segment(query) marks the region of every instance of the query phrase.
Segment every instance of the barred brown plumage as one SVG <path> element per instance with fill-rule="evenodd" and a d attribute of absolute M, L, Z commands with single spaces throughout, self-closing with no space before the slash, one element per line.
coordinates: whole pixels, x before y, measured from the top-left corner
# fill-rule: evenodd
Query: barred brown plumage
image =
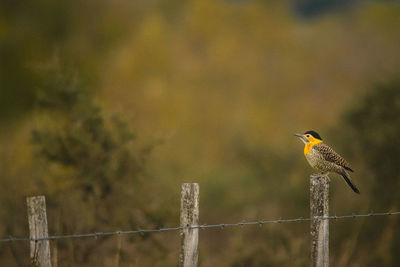
<path fill-rule="evenodd" d="M 325 160 L 335 163 L 349 171 L 353 172 L 353 171 L 350 167 L 349 163 L 342 157 L 332 149 L 332 148 L 325 144 L 321 143 L 319 144 L 314 146 L 313 148 L 319 151 L 323 156 Z"/>
<path fill-rule="evenodd" d="M 330 147 L 322 142 L 322 139 L 319 134 L 314 131 L 309 131 L 303 134 L 294 134 L 298 137 L 305 143 L 304 153 L 307 160 L 312 167 L 324 173 L 334 172 L 342 176 L 347 183 L 352 189 L 355 192 L 359 194 L 360 193 L 356 186 L 352 182 L 349 175 L 346 170 L 353 172 L 348 162 L 337 153 Z"/>

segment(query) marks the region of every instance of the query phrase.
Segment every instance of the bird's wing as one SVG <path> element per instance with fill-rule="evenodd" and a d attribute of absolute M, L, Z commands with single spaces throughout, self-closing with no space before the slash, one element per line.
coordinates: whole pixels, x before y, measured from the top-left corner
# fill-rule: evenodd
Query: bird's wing
<path fill-rule="evenodd" d="M 353 171 L 347 161 L 344 159 L 337 153 L 331 148 L 327 145 L 323 144 L 319 144 L 312 147 L 314 148 L 322 154 L 325 160 L 332 162 L 348 170 L 353 172 Z"/>

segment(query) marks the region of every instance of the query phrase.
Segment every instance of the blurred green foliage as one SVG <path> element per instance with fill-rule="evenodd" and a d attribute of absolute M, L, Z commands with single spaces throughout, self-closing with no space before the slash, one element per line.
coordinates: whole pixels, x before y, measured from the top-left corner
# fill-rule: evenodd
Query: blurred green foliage
<path fill-rule="evenodd" d="M 181 182 L 200 182 L 200 219 L 201 223 L 221 223 L 260 219 L 308 217 L 308 176 L 311 172 L 302 154 L 302 146 L 292 133 L 315 129 L 356 169 L 353 178 L 363 194 L 355 196 L 344 184 L 341 178 L 332 175 L 331 214 L 358 213 L 398 208 L 398 167 L 395 156 L 398 151 L 399 83 L 390 79 L 399 75 L 400 6 L 394 1 L 353 1 L 349 4 L 342 1 L 221 1 L 208 0 L 174 1 L 102 1 L 43 1 L 28 3 L 5 1 L 0 2 L 0 146 L 2 150 L 0 157 L 0 235 L 27 236 L 25 197 L 44 193 L 47 198 L 50 233 L 78 233 L 150 227 L 174 226 L 179 223 L 179 191 Z M 288 224 L 251 228 L 202 231 L 200 238 L 200 265 L 205 266 L 308 266 L 308 224 Z M 175 232 L 150 235 L 55 241 L 50 244 L 60 266 L 115 266 L 119 254 L 119 266 L 176 266 L 179 249 L 179 237 Z M 398 219 L 391 217 L 331 222 L 331 264 L 335 266 L 399 266 Z M 13 243 L 0 246 L 0 266 L 27 266 L 29 253 L 27 244 Z"/>
<path fill-rule="evenodd" d="M 65 80 L 59 79 L 56 74 L 54 81 L 38 91 L 38 99 L 37 112 L 44 114 L 43 122 L 36 122 L 41 125 L 33 130 L 33 143 L 37 149 L 38 156 L 46 161 L 46 165 L 56 165 L 61 177 L 65 169 L 69 169 L 68 175 L 75 177 L 77 183 L 75 187 L 80 190 L 85 198 L 93 195 L 97 198 L 104 199 L 112 192 L 113 180 L 117 178 L 122 179 L 128 175 L 132 176 L 128 179 L 133 182 L 144 164 L 143 153 L 138 153 L 134 158 L 129 145 L 135 135 L 130 131 L 127 125 L 117 117 L 105 118 L 100 108 L 91 99 L 85 90 L 70 78 Z M 53 173 L 55 179 L 59 179 L 58 175 Z M 63 177 L 61 179 L 68 179 L 68 177 Z"/>
<path fill-rule="evenodd" d="M 397 189 L 400 186 L 398 178 L 400 171 L 400 166 L 397 158 L 400 153 L 400 83 L 397 79 L 396 81 L 389 81 L 375 85 L 369 94 L 360 101 L 346 116 L 346 123 L 353 129 L 354 135 L 354 145 L 357 145 L 360 153 L 363 157 L 365 164 L 364 168 L 368 170 L 374 178 L 370 185 L 371 192 L 374 199 L 374 204 L 378 208 L 382 208 L 389 207 L 398 208 L 400 194 L 397 194 Z"/>
<path fill-rule="evenodd" d="M 377 83 L 371 86 L 364 96 L 352 105 L 343 113 L 341 125 L 334 130 L 343 150 L 347 151 L 356 167 L 353 176 L 357 177 L 357 181 L 362 187 L 362 193 L 365 197 L 364 204 L 360 209 L 365 210 L 399 210 L 398 182 L 399 168 L 397 157 L 399 150 L 398 137 L 400 133 L 399 121 L 400 109 L 400 84 L 398 79 L 388 79 L 388 81 Z M 338 239 L 333 242 L 333 247 L 343 247 L 342 252 L 337 254 L 339 258 L 338 262 L 344 266 L 355 261 L 361 266 L 396 266 L 400 264 L 400 260 L 396 252 L 399 248 L 400 244 L 397 237 L 400 236 L 399 228 L 400 224 L 399 218 L 393 217 L 386 217 L 373 220 L 365 220 L 351 226 L 351 230 L 346 233 L 338 233 Z M 343 239 L 347 240 L 343 244 Z"/>
<path fill-rule="evenodd" d="M 35 125 L 32 131 L 33 161 L 36 175 L 32 176 L 33 191 L 45 193 L 47 200 L 49 220 L 54 222 L 51 231 L 56 232 L 93 232 L 100 228 L 105 229 L 110 226 L 127 227 L 131 225 L 147 225 L 160 226 L 164 218 L 158 204 L 152 208 L 150 204 L 157 201 L 146 199 L 148 192 L 152 190 L 151 179 L 144 180 L 145 176 L 144 170 L 148 154 L 152 149 L 153 144 L 142 146 L 134 144 L 135 135 L 127 123 L 116 115 L 107 115 L 80 84 L 75 76 L 68 75 L 68 71 L 53 70 L 46 74 L 47 82 L 37 89 L 37 99 L 35 107 Z M 65 240 L 57 241 L 57 247 L 64 252 L 57 260 L 79 264 L 102 264 L 103 260 L 96 255 L 96 249 L 104 243 L 109 242 L 108 237 L 97 241 L 89 240 L 78 240 L 72 249 Z M 15 232 L 19 231 L 24 232 L 19 225 L 8 226 L 8 231 Z M 136 204 L 134 209 L 125 203 L 127 199 Z M 146 243 L 147 235 L 138 238 Z M 14 257 L 22 257 L 17 253 Z M 112 248 L 108 253 L 114 253 Z M 123 258 L 129 259 L 129 255 Z"/>

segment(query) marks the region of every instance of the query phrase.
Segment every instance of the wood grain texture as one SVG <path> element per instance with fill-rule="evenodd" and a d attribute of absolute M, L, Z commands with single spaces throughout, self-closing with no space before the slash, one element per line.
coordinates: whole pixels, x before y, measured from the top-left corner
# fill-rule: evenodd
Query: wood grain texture
<path fill-rule="evenodd" d="M 191 225 L 198 225 L 199 219 L 199 185 L 196 183 L 186 183 L 182 185 L 181 198 L 181 205 L 180 226 L 185 227 Z M 198 228 L 194 229 L 185 228 L 180 232 L 181 238 L 181 250 L 179 262 L 179 266 L 184 267 L 197 267 L 198 261 Z"/>
<path fill-rule="evenodd" d="M 27 197 L 27 203 L 28 217 L 30 237 L 34 239 L 48 237 L 47 219 L 45 197 L 43 196 L 37 196 L 33 197 Z M 30 241 L 30 250 L 31 266 L 52 267 L 51 260 L 50 251 L 49 240 L 44 240 L 40 241 Z"/>
<path fill-rule="evenodd" d="M 311 220 L 311 254 L 312 266 L 317 267 L 325 267 L 329 266 L 329 220 Z M 324 175 L 312 175 L 310 178 L 310 212 L 311 218 L 319 217 L 324 216 L 329 216 L 329 185 L 330 181 L 328 176 Z"/>

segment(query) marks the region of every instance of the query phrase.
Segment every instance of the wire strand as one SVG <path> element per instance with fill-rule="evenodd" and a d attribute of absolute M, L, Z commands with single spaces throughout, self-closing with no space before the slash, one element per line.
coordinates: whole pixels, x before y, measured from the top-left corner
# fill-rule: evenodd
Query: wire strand
<path fill-rule="evenodd" d="M 55 235 L 39 238 L 17 237 L 10 236 L 7 238 L 0 239 L 0 243 L 20 241 L 30 241 L 35 242 L 49 240 L 65 239 L 78 238 L 101 237 L 117 235 L 141 234 L 163 232 L 178 231 L 186 229 L 210 229 L 215 228 L 224 229 L 228 227 L 246 226 L 257 225 L 261 226 L 265 224 L 303 222 L 323 220 L 353 219 L 363 217 L 385 216 L 396 215 L 400 215 L 400 211 L 390 212 L 379 212 L 377 213 L 371 212 L 367 214 L 356 214 L 337 216 L 336 215 L 330 216 L 317 216 L 313 218 L 302 218 L 302 217 L 290 219 L 283 219 L 265 220 L 231 223 L 209 224 L 195 225 L 191 225 L 175 227 L 130 230 L 122 231 L 104 232 L 100 232 L 77 234 L 69 234 Z"/>

